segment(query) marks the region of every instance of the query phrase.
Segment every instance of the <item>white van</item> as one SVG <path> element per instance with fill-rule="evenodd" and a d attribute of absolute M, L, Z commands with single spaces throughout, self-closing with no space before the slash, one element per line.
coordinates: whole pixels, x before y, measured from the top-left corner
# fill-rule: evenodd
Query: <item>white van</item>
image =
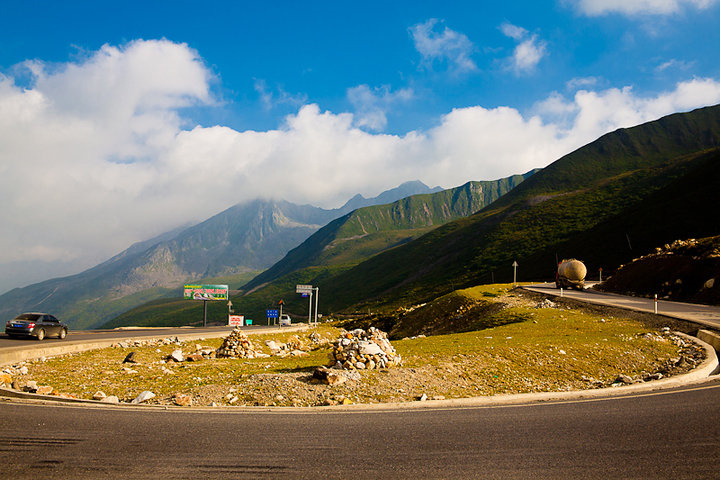
<path fill-rule="evenodd" d="M 281 315 L 279 323 L 280 326 L 290 326 L 291 324 L 291 320 L 289 316 L 290 315 L 284 314 L 282 315 Z"/>

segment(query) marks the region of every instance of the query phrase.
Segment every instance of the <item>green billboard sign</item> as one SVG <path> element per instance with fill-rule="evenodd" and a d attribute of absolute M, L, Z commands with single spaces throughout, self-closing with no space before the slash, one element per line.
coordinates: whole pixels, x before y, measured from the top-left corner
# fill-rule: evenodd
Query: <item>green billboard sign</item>
<path fill-rule="evenodd" d="M 184 285 L 184 299 L 216 301 L 227 301 L 229 298 L 229 289 L 228 285 Z"/>

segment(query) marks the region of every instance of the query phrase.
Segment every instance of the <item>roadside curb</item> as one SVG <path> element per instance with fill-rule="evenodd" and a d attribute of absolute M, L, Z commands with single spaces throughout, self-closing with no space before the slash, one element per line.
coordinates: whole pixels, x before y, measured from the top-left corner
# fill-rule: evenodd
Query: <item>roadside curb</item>
<path fill-rule="evenodd" d="M 707 358 L 697 367 L 686 374 L 631 385 L 587 390 L 496 395 L 490 396 L 440 400 L 431 400 L 410 402 L 308 407 L 181 407 L 169 405 L 149 405 L 122 403 L 115 404 L 94 400 L 71 398 L 22 392 L 11 389 L 0 388 L 0 397 L 76 404 L 108 407 L 134 407 L 193 412 L 223 411 L 282 413 L 319 413 L 400 410 L 411 410 L 505 406 L 560 401 L 573 401 L 599 399 L 605 397 L 617 397 L 632 394 L 666 390 L 679 387 L 705 383 L 718 367 L 718 358 L 714 347 L 699 339 L 680 332 L 673 332 L 674 334 L 703 347 Z M 203 337 L 208 339 L 208 335 L 198 335 L 187 340 Z M 308 327 L 298 326 L 297 331 Z"/>

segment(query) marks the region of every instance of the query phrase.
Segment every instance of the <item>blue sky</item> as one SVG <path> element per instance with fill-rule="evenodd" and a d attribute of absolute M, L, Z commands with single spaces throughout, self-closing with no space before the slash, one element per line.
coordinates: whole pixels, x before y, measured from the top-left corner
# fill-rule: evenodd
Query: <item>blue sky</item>
<path fill-rule="evenodd" d="M 200 221 L 233 204 L 261 196 L 335 208 L 356 193 L 370 196 L 414 178 L 433 186 L 453 187 L 471 180 L 494 179 L 542 166 L 614 129 L 720 102 L 720 0 L 558 0 L 525 2 L 429 1 L 200 2 L 180 1 L 126 2 L 67 1 L 5 2 L 0 11 L 0 199 L 6 207 L 0 215 L 0 275 L 33 261 L 39 276 L 69 272 L 92 265 L 136 242 L 188 222 Z M 28 184 L 57 193 L 52 204 L 26 193 Z M 50 240 L 33 235 L 37 227 L 56 232 Z"/>
<path fill-rule="evenodd" d="M 392 105 L 385 131 L 400 134 L 437 123 L 439 116 L 457 107 L 480 105 L 485 107 L 510 106 L 525 112 L 552 92 L 570 93 L 572 79 L 593 78 L 595 88 L 632 86 L 636 92 L 648 95 L 671 88 L 674 83 L 696 76 L 719 78 L 718 47 L 720 43 L 720 9 L 710 1 L 708 8 L 698 8 L 691 2 L 678 2 L 677 12 L 640 15 L 611 10 L 600 16 L 585 15 L 573 1 L 510 2 L 501 6 L 494 2 L 387 2 L 298 1 L 274 2 L 191 2 L 187 1 L 119 2 L 49 2 L 7 4 L 0 19 L 0 65 L 4 70 L 29 59 L 63 63 L 98 49 L 104 44 L 121 45 L 136 39 L 165 39 L 186 44 L 196 50 L 216 77 L 212 91 L 225 105 L 192 112 L 193 121 L 206 125 L 223 124 L 239 130 L 276 128 L 284 116 L 295 112 L 299 103 L 314 103 L 332 112 L 355 111 L 348 97 L 348 90 L 359 85 L 391 90 L 412 89 L 413 98 Z M 447 29 L 467 39 L 467 57 L 475 68 L 462 70 L 448 57 L 424 58 L 413 41 L 413 27 L 437 20 L 430 32 L 438 37 Z M 507 62 L 519 42 L 503 33 L 503 25 L 512 25 L 526 30 L 524 41 L 536 37 L 535 44 L 544 46 L 544 51 L 536 66 L 527 70 L 509 68 Z M 271 107 L 262 102 L 261 88 L 274 99 Z"/>

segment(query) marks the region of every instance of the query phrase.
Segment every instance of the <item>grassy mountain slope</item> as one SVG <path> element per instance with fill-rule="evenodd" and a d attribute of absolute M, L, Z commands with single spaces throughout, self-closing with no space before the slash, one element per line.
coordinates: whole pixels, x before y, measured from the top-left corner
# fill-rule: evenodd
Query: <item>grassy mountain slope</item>
<path fill-rule="evenodd" d="M 556 256 L 585 259 L 592 274 L 602 265 L 607 272 L 664 242 L 679 238 L 720 235 L 720 218 L 717 210 L 720 132 L 720 105 L 670 116 L 632 128 L 612 132 L 558 160 L 474 215 L 444 224 L 414 240 L 378 254 L 354 266 L 336 265 L 331 269 L 319 267 L 304 268 L 275 280 L 270 286 L 263 305 L 259 297 L 252 297 L 258 308 L 267 308 L 269 299 L 284 298 L 293 313 L 307 311 L 301 300 L 295 298 L 293 284 L 310 283 L 320 287 L 320 305 L 323 312 L 364 312 L 427 301 L 459 288 L 485 283 L 512 281 L 512 261 L 519 261 L 518 280 L 554 277 Z"/>
<path fill-rule="evenodd" d="M 521 278 L 544 271 L 549 278 L 554 274 L 554 253 L 556 246 L 565 245 L 563 256 L 573 256 L 586 231 L 608 229 L 607 235 L 626 237 L 619 222 L 632 223 L 653 209 L 648 203 L 656 191 L 660 197 L 682 189 L 673 185 L 687 175 L 696 180 L 698 197 L 702 191 L 711 199 L 717 189 L 711 174 L 718 169 L 716 148 L 720 143 L 720 107 L 715 106 L 684 114 L 676 114 L 648 124 L 611 133 L 557 161 L 475 215 L 442 226 L 409 244 L 381 254 L 317 285 L 325 292 L 326 308 L 333 310 L 345 309 L 353 305 L 359 309 L 420 301 L 436 297 L 456 288 L 490 281 L 494 273 L 497 281 L 512 280 L 512 261 L 520 262 Z M 710 229 L 718 229 L 716 209 L 706 208 L 690 216 Z M 670 236 L 679 235 L 689 225 L 661 223 L 655 231 Z M 668 199 L 675 219 L 689 215 L 685 206 Z M 620 262 L 632 257 L 633 252 L 622 253 L 612 261 Z M 593 248 L 601 258 L 604 245 L 594 244 Z"/>
<path fill-rule="evenodd" d="M 312 266 L 353 265 L 377 253 L 408 242 L 436 227 L 451 220 L 467 216 L 481 209 L 509 191 L 536 172 L 534 170 L 522 175 L 517 175 L 494 181 L 469 182 L 462 186 L 430 194 L 414 195 L 389 204 L 362 208 L 331 222 L 290 252 L 281 260 L 247 284 L 244 289 L 248 291 L 300 269 Z"/>
<path fill-rule="evenodd" d="M 279 262 L 244 286 L 242 290 L 249 291 L 262 286 L 258 291 L 233 299 L 238 311 L 256 318 L 264 318 L 263 312 L 280 299 L 285 299 L 287 312 L 303 318 L 307 313 L 307 301 L 287 293 L 294 292 L 295 284 L 331 277 L 377 253 L 412 240 L 441 224 L 453 219 L 468 215 L 493 201 L 536 172 L 532 171 L 522 175 L 517 175 L 495 181 L 470 182 L 460 187 L 435 193 L 414 195 L 386 205 L 364 207 L 331 222 L 290 252 Z M 174 325 L 197 318 L 197 312 L 171 300 L 138 307 L 112 320 L 106 326 L 119 326 L 128 324 L 143 325 L 157 324 Z"/>
<path fill-rule="evenodd" d="M 368 199 L 358 196 L 339 209 L 328 210 L 308 205 L 297 205 L 282 201 L 258 200 L 233 206 L 197 225 L 169 232 L 153 239 L 135 244 L 120 254 L 101 264 L 77 275 L 54 279 L 10 291 L 0 296 L 0 316 L 12 317 L 19 312 L 33 310 L 50 311 L 64 320 L 73 328 L 93 328 L 127 310 L 153 299 L 175 295 L 176 290 L 185 282 L 195 282 L 212 277 L 225 277 L 228 284 L 245 283 L 259 270 L 267 268 L 329 221 L 351 211 L 356 204 L 372 205 L 389 198 L 396 200 L 408 194 L 434 191 L 420 182 L 407 182 L 376 197 Z"/>

